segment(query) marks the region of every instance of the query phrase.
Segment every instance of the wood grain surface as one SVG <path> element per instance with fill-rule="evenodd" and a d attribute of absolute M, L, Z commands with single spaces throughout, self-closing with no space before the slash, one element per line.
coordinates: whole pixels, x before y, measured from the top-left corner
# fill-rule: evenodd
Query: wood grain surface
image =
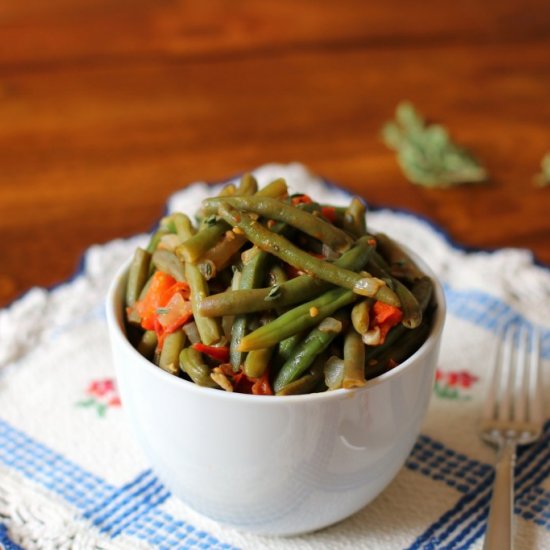
<path fill-rule="evenodd" d="M 87 246 L 150 229 L 161 214 L 168 195 L 195 180 L 215 181 L 271 161 L 298 161 L 366 198 L 372 204 L 404 208 L 429 217 L 461 245 L 490 248 L 508 246 L 530 248 L 541 262 L 550 263 L 550 188 L 536 188 L 532 181 L 544 154 L 550 150 L 550 3 L 546 0 L 435 2 L 341 0 L 337 2 L 296 0 L 239 1 L 127 0 L 0 0 L 0 305 L 4 305 L 34 285 L 51 285 L 71 275 Z M 379 140 L 379 129 L 401 99 L 410 99 L 431 119 L 448 125 L 454 137 L 484 161 L 492 177 L 488 185 L 433 190 L 411 185 L 400 173 L 393 154 Z"/>

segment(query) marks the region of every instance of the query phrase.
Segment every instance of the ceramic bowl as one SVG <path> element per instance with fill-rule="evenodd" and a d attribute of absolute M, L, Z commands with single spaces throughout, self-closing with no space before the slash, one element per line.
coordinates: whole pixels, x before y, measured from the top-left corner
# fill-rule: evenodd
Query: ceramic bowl
<path fill-rule="evenodd" d="M 417 438 L 431 396 L 445 314 L 445 303 L 442 288 L 429 268 L 415 256 L 421 268 L 434 280 L 437 306 L 430 335 L 416 353 L 394 369 L 372 380 L 364 388 L 285 397 L 245 395 L 204 388 L 164 372 L 139 354 L 126 339 L 123 320 L 123 301 L 127 264 L 114 278 L 107 299 L 107 317 L 116 373 L 124 410 L 154 471 L 175 496 L 204 516 L 245 531 L 266 535 L 293 535 L 320 529 L 352 515 L 373 500 L 391 481 L 403 465 Z"/>

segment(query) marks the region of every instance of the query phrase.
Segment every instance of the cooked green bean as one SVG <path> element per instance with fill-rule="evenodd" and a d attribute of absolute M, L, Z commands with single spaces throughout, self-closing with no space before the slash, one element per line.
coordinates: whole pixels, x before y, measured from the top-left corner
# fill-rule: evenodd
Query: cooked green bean
<path fill-rule="evenodd" d="M 186 337 L 184 332 L 180 328 L 165 337 L 161 351 L 159 361 L 160 368 L 172 374 L 177 374 L 179 370 L 179 356 L 184 346 Z"/>
<path fill-rule="evenodd" d="M 220 328 L 217 321 L 214 319 L 203 316 L 200 312 L 198 307 L 202 300 L 208 296 L 209 292 L 208 284 L 197 266 L 189 262 L 185 262 L 185 276 L 190 289 L 190 298 L 193 315 L 202 343 L 209 345 L 216 343 L 220 340 L 221 336 Z M 185 223 L 179 223 L 178 232 L 183 238 L 190 238 L 191 232 Z"/>
<path fill-rule="evenodd" d="M 262 376 L 268 367 L 273 353 L 273 347 L 249 351 L 246 355 L 243 371 L 246 375 L 253 378 L 258 378 Z"/>
<path fill-rule="evenodd" d="M 201 386 L 213 388 L 217 388 L 219 387 L 210 376 L 211 370 L 208 366 L 204 364 L 201 354 L 193 348 L 189 347 L 182 350 L 179 356 L 179 361 L 180 369 L 190 377 L 193 382 Z"/>
<path fill-rule="evenodd" d="M 201 227 L 198 233 L 197 233 L 177 247 L 176 254 L 187 262 L 194 262 L 218 243 L 223 236 L 230 228 L 228 224 L 221 220 L 206 218 Z M 258 195 L 267 197 L 278 196 L 286 192 L 286 182 L 281 179 L 272 182 L 257 193 Z"/>
<path fill-rule="evenodd" d="M 318 328 L 314 328 L 297 347 L 293 355 L 281 368 L 277 374 L 273 384 L 273 388 L 275 392 L 279 392 L 288 384 L 294 381 L 302 375 L 310 366 L 318 355 L 322 353 L 330 344 L 338 334 L 337 332 L 328 332 L 322 331 Z"/>
<path fill-rule="evenodd" d="M 204 315 L 210 317 L 216 317 L 228 314 L 248 313 L 283 307 L 312 299 L 332 287 L 329 283 L 306 275 L 302 275 L 279 284 L 277 288 L 270 287 L 259 289 L 228 291 L 210 296 L 200 303 L 200 312 Z M 364 266 L 373 250 L 367 239 L 360 239 L 355 246 L 341 256 L 334 264 L 340 267 L 351 270 L 359 270 Z"/>
<path fill-rule="evenodd" d="M 379 300 L 395 306 L 401 305 L 397 296 L 383 281 L 367 274 L 359 274 L 349 270 L 341 268 L 336 265 L 311 256 L 293 244 L 287 239 L 270 231 L 246 214 L 220 206 L 219 213 L 227 222 L 243 231 L 251 242 L 267 252 L 285 261 L 294 267 L 328 282 L 341 287 L 350 289 L 357 294 L 371 297 L 375 296 Z"/>
<path fill-rule="evenodd" d="M 358 333 L 362 335 L 368 332 L 370 325 L 370 304 L 369 300 L 363 300 L 353 306 L 351 313 L 351 318 L 353 326 Z"/>
<path fill-rule="evenodd" d="M 412 281 L 425 275 L 418 267 L 408 254 L 389 237 L 382 233 L 377 233 L 375 236 L 377 243 L 377 248 L 390 266 L 391 272 L 394 277 L 401 278 Z"/>
<path fill-rule="evenodd" d="M 344 369 L 342 387 L 346 389 L 354 388 L 364 386 L 366 382 L 365 377 L 365 346 L 362 341 L 361 336 L 357 333 L 353 327 L 349 327 L 344 339 Z"/>
<path fill-rule="evenodd" d="M 157 249 L 152 256 L 152 263 L 157 270 L 164 272 L 172 276 L 178 281 L 185 281 L 185 266 L 175 254 L 169 250 Z"/>
<path fill-rule="evenodd" d="M 359 198 L 354 197 L 347 208 L 344 215 L 343 224 L 345 230 L 356 238 L 362 237 L 367 234 L 366 219 L 366 206 Z"/>
<path fill-rule="evenodd" d="M 312 300 L 288 311 L 273 321 L 253 331 L 242 339 L 239 347 L 240 351 L 248 351 L 272 346 L 293 335 L 317 325 L 324 319 L 341 308 L 355 301 L 356 296 L 352 291 L 340 288 L 335 288 Z"/>
<path fill-rule="evenodd" d="M 241 177 L 238 189 L 236 194 L 239 196 L 244 196 L 253 195 L 258 192 L 258 184 L 256 179 L 251 173 L 246 173 Z"/>
<path fill-rule="evenodd" d="M 127 307 L 133 306 L 138 299 L 140 294 L 148 279 L 151 257 L 151 253 L 141 248 L 137 248 L 135 252 L 129 269 L 125 301 Z"/>
<path fill-rule="evenodd" d="M 303 375 L 294 381 L 289 383 L 276 392 L 276 395 L 280 396 L 287 395 L 296 395 L 314 392 L 319 385 L 323 377 L 323 362 L 322 358 L 318 356 L 311 368 Z"/>
<path fill-rule="evenodd" d="M 153 359 L 158 343 L 158 339 L 155 331 L 148 330 L 143 333 L 137 347 L 138 352 L 148 359 Z"/>
<path fill-rule="evenodd" d="M 316 216 L 302 209 L 273 198 L 257 196 L 245 197 L 217 198 L 207 199 L 203 202 L 208 206 L 229 207 L 255 213 L 261 216 L 286 223 L 313 237 L 338 252 L 342 252 L 350 248 L 353 242 L 350 236 L 340 229 L 326 221 L 321 217 Z"/>
<path fill-rule="evenodd" d="M 148 244 L 146 248 L 147 252 L 152 254 L 157 248 L 159 243 L 163 236 L 169 234 L 170 232 L 167 228 L 159 227 L 151 236 Z"/>
<path fill-rule="evenodd" d="M 268 258 L 267 254 L 257 248 L 253 248 L 247 252 L 247 258 L 243 266 L 240 278 L 239 289 L 250 289 L 260 285 L 266 275 L 266 263 Z M 230 362 L 234 371 L 238 371 L 245 359 L 245 355 L 239 348 L 241 341 L 248 331 L 248 327 L 249 317 L 244 314 L 235 316 L 231 333 L 230 354 Z"/>

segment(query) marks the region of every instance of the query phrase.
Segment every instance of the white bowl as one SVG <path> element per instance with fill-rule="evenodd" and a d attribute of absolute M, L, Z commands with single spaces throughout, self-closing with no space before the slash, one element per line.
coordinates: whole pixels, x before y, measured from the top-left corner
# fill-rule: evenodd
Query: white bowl
<path fill-rule="evenodd" d="M 285 397 L 236 394 L 202 387 L 164 372 L 139 354 L 126 339 L 123 320 L 123 298 L 128 266 L 123 266 L 112 283 L 107 300 L 107 317 L 117 378 L 124 409 L 154 471 L 175 496 L 203 515 L 242 530 L 265 535 L 294 535 L 322 528 L 348 517 L 372 501 L 392 480 L 404 463 L 418 435 L 431 396 L 445 314 L 445 302 L 442 288 L 429 268 L 415 256 L 419 265 L 434 281 L 437 304 L 430 336 L 416 353 L 392 370 L 372 380 L 364 388 Z"/>

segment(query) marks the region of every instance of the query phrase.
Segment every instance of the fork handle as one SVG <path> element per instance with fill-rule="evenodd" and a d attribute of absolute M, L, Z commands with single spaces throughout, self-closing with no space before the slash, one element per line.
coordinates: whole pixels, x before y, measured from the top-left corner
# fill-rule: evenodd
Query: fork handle
<path fill-rule="evenodd" d="M 514 485 L 514 469 L 516 457 L 516 442 L 511 439 L 505 438 L 499 447 L 495 469 L 495 476 L 484 546 L 484 550 L 508 550 L 512 549 L 513 527 Z"/>

